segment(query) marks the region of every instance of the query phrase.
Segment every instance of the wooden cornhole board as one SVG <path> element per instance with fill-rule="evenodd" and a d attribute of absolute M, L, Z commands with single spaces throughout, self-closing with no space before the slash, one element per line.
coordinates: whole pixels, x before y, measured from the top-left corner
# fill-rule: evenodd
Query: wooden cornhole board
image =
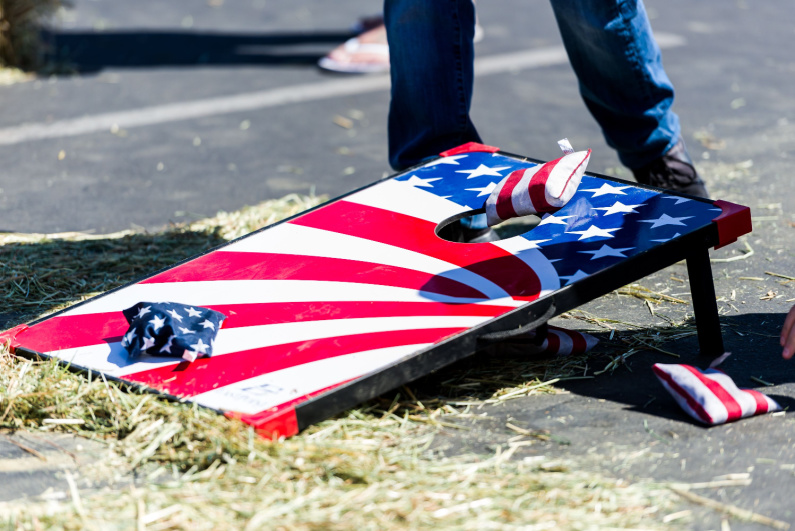
<path fill-rule="evenodd" d="M 689 198 L 615 179 L 588 174 L 567 206 L 522 235 L 491 243 L 452 243 L 437 236 L 437 228 L 482 205 L 496 183 L 513 171 L 536 163 L 480 144 L 465 144 L 432 161 L 376 183 L 162 271 L 3 334 L 17 353 L 57 358 L 70 366 L 200 404 L 251 424 L 266 436 L 291 436 L 307 426 L 470 355 L 488 343 L 541 324 L 548 319 L 681 260 L 687 261 L 703 360 L 723 353 L 708 253 L 709 247 L 725 245 L 751 230 L 750 209 L 729 203 Z M 213 356 L 190 363 L 175 358 L 147 357 L 131 361 L 119 343 L 128 326 L 121 311 L 140 301 L 169 301 L 212 308 L 228 316 L 217 337 Z"/>

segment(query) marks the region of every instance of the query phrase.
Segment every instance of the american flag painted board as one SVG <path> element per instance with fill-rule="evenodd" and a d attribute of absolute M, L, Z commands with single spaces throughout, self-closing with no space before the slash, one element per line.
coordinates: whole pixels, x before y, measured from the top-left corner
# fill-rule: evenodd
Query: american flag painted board
<path fill-rule="evenodd" d="M 705 249 L 720 242 L 714 221 L 723 210 L 711 201 L 692 199 L 609 178 L 586 174 L 571 202 L 522 235 L 495 242 L 471 244 L 454 243 L 441 239 L 436 232 L 438 224 L 482 206 L 498 182 L 515 170 L 534 166 L 535 162 L 473 144 L 379 182 L 131 284 L 99 296 L 18 330 L 12 346 L 19 352 L 55 357 L 71 365 L 207 406 L 254 425 L 265 434 L 290 436 L 311 424 L 473 353 L 479 348 L 478 338 L 521 326 L 546 311 L 545 320 L 686 257 L 693 245 Z M 120 343 L 128 325 L 121 311 L 141 301 L 167 301 L 210 308 L 227 316 L 216 338 L 213 355 L 189 363 L 180 359 L 146 356 L 130 360 Z"/>

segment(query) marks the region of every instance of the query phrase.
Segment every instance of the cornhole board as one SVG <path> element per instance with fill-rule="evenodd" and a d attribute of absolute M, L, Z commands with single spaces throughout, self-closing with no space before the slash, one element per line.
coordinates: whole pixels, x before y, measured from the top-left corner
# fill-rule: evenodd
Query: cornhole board
<path fill-rule="evenodd" d="M 538 163 L 482 144 L 467 144 L 441 154 L 439 158 L 336 199 L 307 212 L 248 235 L 155 274 L 6 333 L 5 338 L 16 353 L 60 360 L 75 368 L 206 406 L 252 425 L 267 436 L 290 436 L 310 425 L 463 358 L 492 342 L 532 329 L 551 318 L 686 258 L 703 361 L 724 353 L 707 249 L 725 245 L 751 230 L 750 209 L 729 203 L 691 198 L 607 177 L 587 173 L 572 201 L 523 235 L 488 243 L 453 243 L 437 236 L 439 228 L 482 206 L 494 185 L 511 172 Z M 119 343 L 128 326 L 121 311 L 141 301 L 169 301 L 212 308 L 228 316 L 218 334 L 213 356 L 189 363 L 176 358 L 146 357 L 131 361 Z"/>

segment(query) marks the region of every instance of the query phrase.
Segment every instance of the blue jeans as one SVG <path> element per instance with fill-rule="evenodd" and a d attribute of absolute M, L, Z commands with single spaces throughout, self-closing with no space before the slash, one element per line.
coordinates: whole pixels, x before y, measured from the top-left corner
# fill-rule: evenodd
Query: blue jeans
<path fill-rule="evenodd" d="M 671 109 L 674 95 L 673 87 L 662 66 L 660 50 L 654 39 L 642 0 L 551 0 L 562 38 L 572 66 L 578 78 L 581 94 L 588 108 L 601 127 L 608 144 L 616 150 L 622 163 L 631 169 L 641 167 L 666 153 L 679 140 L 680 128 L 678 117 Z M 469 116 L 473 85 L 473 77 L 475 8 L 471 0 L 385 0 L 384 12 L 390 50 L 392 93 L 389 115 L 389 143 L 390 163 L 396 170 L 405 169 L 445 150 L 469 141 L 482 142 Z"/>

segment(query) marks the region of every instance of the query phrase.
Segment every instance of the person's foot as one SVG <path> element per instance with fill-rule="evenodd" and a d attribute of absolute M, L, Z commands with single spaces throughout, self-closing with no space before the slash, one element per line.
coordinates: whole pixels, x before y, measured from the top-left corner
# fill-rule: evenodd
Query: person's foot
<path fill-rule="evenodd" d="M 385 26 L 381 23 L 373 28 L 365 31 L 358 36 L 350 39 L 333 50 L 319 61 L 318 66 L 323 69 L 335 72 L 346 73 L 377 73 L 388 72 L 390 68 L 390 61 Z"/>
<path fill-rule="evenodd" d="M 680 137 L 678 142 L 664 155 L 643 167 L 632 170 L 636 180 L 640 183 L 675 191 L 698 197 L 709 198 L 704 182 L 699 176 L 686 150 L 684 142 Z"/>
<path fill-rule="evenodd" d="M 390 62 L 386 31 L 382 17 L 369 17 L 360 20 L 355 29 L 361 28 L 362 32 L 356 37 L 351 38 L 333 50 L 318 62 L 318 66 L 325 70 L 341 73 L 365 74 L 370 73 L 384 73 L 390 71 Z M 483 28 L 476 22 L 474 42 L 479 42 L 483 37 Z"/>

